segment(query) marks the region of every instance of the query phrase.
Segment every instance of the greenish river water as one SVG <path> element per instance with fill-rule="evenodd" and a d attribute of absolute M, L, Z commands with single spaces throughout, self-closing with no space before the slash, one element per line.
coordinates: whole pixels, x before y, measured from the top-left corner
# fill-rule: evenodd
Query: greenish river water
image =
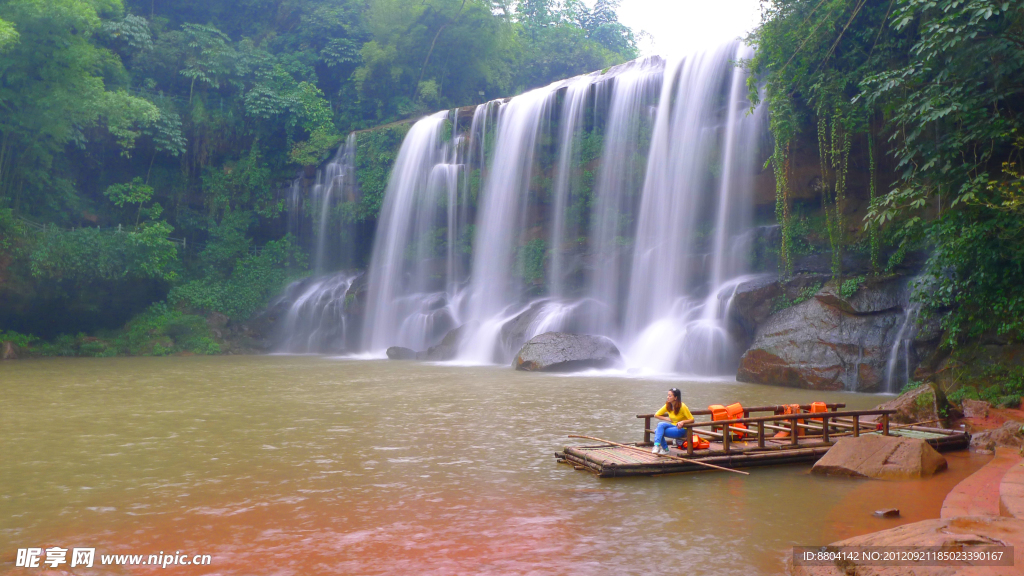
<path fill-rule="evenodd" d="M 460 367 L 401 362 L 286 356 L 28 360 L 0 363 L 0 572 L 30 573 L 13 565 L 18 547 L 95 547 L 98 554 L 209 553 L 213 563 L 204 567 L 97 567 L 74 574 L 637 574 L 657 571 L 724 574 L 779 573 L 792 546 L 824 544 L 842 537 L 896 525 L 870 517 L 870 511 L 885 506 L 902 507 L 905 521 L 937 516 L 942 493 L 983 462 L 965 454 L 951 457 L 951 471 L 927 483 L 890 483 L 811 477 L 808 465 L 752 469 L 750 477 L 718 472 L 631 479 L 601 479 L 556 462 L 553 455 L 573 432 L 622 441 L 640 440 L 642 425 L 635 415 L 658 409 L 668 387 L 679 386 L 689 407 L 738 401 L 749 405 L 820 400 L 846 402 L 850 408 L 870 408 L 880 402 L 880 396 L 816 392 L 723 382 L 700 382 L 528 374 L 501 367 Z"/>

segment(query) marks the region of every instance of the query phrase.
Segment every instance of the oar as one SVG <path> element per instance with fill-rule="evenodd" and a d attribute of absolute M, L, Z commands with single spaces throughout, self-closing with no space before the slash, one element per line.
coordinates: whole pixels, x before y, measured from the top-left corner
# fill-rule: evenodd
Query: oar
<path fill-rule="evenodd" d="M 700 465 L 715 469 L 747 475 L 750 473 L 746 472 L 727 468 L 696 460 L 691 460 L 671 455 L 659 455 L 684 462 Z M 568 438 L 582 438 L 597 441 L 616 446 L 638 451 L 649 454 L 650 452 L 639 447 L 626 445 L 594 437 L 579 435 L 569 435 Z"/>

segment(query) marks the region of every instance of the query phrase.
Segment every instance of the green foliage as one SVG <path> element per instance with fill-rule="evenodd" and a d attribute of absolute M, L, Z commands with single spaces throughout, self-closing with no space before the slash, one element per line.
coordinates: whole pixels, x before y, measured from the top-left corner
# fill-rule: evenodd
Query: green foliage
<path fill-rule="evenodd" d="M 803 288 L 798 292 L 797 296 L 792 299 L 787 298 L 784 293 L 775 298 L 772 303 L 771 313 L 773 314 L 780 311 L 800 304 L 810 299 L 822 289 L 823 283 L 819 283 Z"/>
<path fill-rule="evenodd" d="M 7 342 L 18 348 L 25 348 L 38 339 L 34 336 L 30 335 L 22 334 L 12 331 L 6 331 L 0 330 L 0 343 Z"/>
<path fill-rule="evenodd" d="M 40 234 L 31 249 L 29 260 L 32 275 L 39 280 L 68 281 L 83 285 L 96 281 L 116 281 L 130 279 L 151 278 L 172 281 L 179 277 L 177 246 L 167 238 L 172 228 L 164 222 L 154 222 L 141 225 L 137 230 L 129 231 L 104 230 L 91 228 L 80 228 L 72 231 L 50 228 Z"/>
<path fill-rule="evenodd" d="M 547 246 L 545 240 L 537 238 L 530 241 L 519 248 L 517 256 L 516 267 L 516 271 L 520 278 L 528 284 L 537 284 L 543 282 L 545 275 L 545 262 L 547 251 Z"/>
<path fill-rule="evenodd" d="M 900 391 L 900 394 L 903 394 L 909 391 L 916 389 L 925 383 L 921 381 L 911 380 L 904 385 Z"/>
<path fill-rule="evenodd" d="M 410 124 L 404 123 L 396 126 L 360 133 L 357 137 L 356 172 L 362 196 L 353 216 L 357 221 L 375 220 L 381 208 L 392 166 L 396 158 L 403 139 L 410 128 Z"/>
<path fill-rule="evenodd" d="M 852 297 L 859 289 L 866 279 L 865 275 L 860 277 L 847 279 L 841 283 L 839 292 L 842 297 L 847 299 Z"/>
<path fill-rule="evenodd" d="M 962 405 L 963 399 L 983 400 L 993 405 L 1003 407 L 1016 407 L 1020 405 L 1021 398 L 1024 394 L 1024 367 L 1016 366 L 993 365 L 985 368 L 980 379 L 962 385 L 947 396 L 950 402 Z"/>
<path fill-rule="evenodd" d="M 173 304 L 208 312 L 218 312 L 239 320 L 247 319 L 266 305 L 270 298 L 281 291 L 289 278 L 289 269 L 305 269 L 305 256 L 288 235 L 281 240 L 268 243 L 256 254 L 238 258 L 231 273 L 223 278 L 206 277 L 194 280 L 173 288 L 167 299 Z"/>
<path fill-rule="evenodd" d="M 769 5 L 762 25 L 750 38 L 758 53 L 749 64 L 757 79 L 751 81 L 752 101 L 765 100 L 771 111 L 772 132 L 776 141 L 776 178 L 780 188 L 778 218 L 784 229 L 783 251 L 788 251 L 784 156 L 781 152 L 802 128 L 818 122 L 825 202 L 836 276 L 839 252 L 844 249 L 840 181 L 848 137 L 867 132 L 871 199 L 866 224 L 873 269 L 879 269 L 881 237 L 887 227 L 897 229 L 888 235 L 899 242 L 885 269 L 891 272 L 913 248 L 934 247 L 928 268 L 935 279 L 928 293 L 917 296 L 933 313 L 942 314 L 947 346 L 954 347 L 986 333 L 998 333 L 1014 341 L 1023 338 L 1018 318 L 1024 302 L 1020 253 L 1023 242 L 1017 168 L 1022 154 L 1017 135 L 1024 132 L 1018 87 L 1024 82 L 1024 12 L 1011 3 L 994 0 L 906 0 L 890 3 L 868 3 L 857 0 L 780 0 Z M 879 152 L 893 157 L 900 180 L 885 194 L 875 194 L 875 157 Z M 876 134 L 882 137 L 883 150 L 875 151 Z"/>

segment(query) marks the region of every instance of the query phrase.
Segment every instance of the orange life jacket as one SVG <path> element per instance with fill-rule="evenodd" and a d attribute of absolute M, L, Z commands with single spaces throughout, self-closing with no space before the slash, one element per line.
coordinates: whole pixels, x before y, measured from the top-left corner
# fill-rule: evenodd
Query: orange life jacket
<path fill-rule="evenodd" d="M 823 413 L 829 411 L 825 402 L 816 401 L 811 404 L 810 413 Z M 811 421 L 823 424 L 825 420 L 818 418 L 814 419 L 811 419 Z"/>
<path fill-rule="evenodd" d="M 783 405 L 774 412 L 777 415 L 801 414 L 800 404 L 789 404 L 787 405 Z M 774 438 L 790 438 L 790 431 L 780 431 L 775 434 Z M 805 432 L 803 428 L 797 428 L 797 437 L 805 436 Z M 797 424 L 803 424 L 804 420 L 798 420 Z"/>
<path fill-rule="evenodd" d="M 716 405 L 712 405 L 708 406 L 708 410 L 712 412 L 712 421 L 742 419 L 744 415 L 743 409 L 740 403 L 735 403 L 728 406 Z M 745 434 L 741 432 L 729 431 L 737 439 L 745 438 Z M 732 428 L 738 428 L 747 429 L 746 425 L 738 423 L 729 425 Z M 713 430 L 720 431 L 723 427 L 714 427 Z"/>
<path fill-rule="evenodd" d="M 699 450 L 708 449 L 710 446 L 710 442 L 701 438 L 701 437 L 696 434 L 693 435 L 694 449 Z M 688 442 L 684 441 L 682 448 L 685 449 L 688 447 Z"/>

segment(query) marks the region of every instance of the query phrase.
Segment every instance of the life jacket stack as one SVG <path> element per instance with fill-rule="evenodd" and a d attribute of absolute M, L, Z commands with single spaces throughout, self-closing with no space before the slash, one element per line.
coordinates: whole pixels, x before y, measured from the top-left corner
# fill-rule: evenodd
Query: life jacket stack
<path fill-rule="evenodd" d="M 697 434 L 693 434 L 694 450 L 702 450 L 710 448 L 710 441 L 703 439 Z M 688 448 L 688 442 L 684 441 L 683 440 L 682 447 L 684 450 Z"/>
<path fill-rule="evenodd" d="M 712 405 L 708 406 L 708 410 L 712 412 L 712 421 L 729 420 L 741 419 L 745 417 L 743 408 L 740 403 L 735 403 L 727 406 L 717 405 Z M 746 433 L 730 430 L 733 439 L 742 439 L 746 437 Z M 736 428 L 747 429 L 747 425 L 740 423 L 728 425 L 731 428 Z M 712 429 L 716 431 L 721 431 L 725 426 L 713 427 Z"/>
<path fill-rule="evenodd" d="M 801 414 L 802 412 L 799 404 L 788 404 L 786 405 L 781 405 L 780 408 L 775 410 L 775 415 L 780 415 Z M 790 431 L 779 431 L 773 436 L 776 438 L 790 438 Z M 797 427 L 797 436 L 800 437 L 805 436 L 805 429 Z M 805 420 L 798 420 L 797 424 L 803 424 Z M 821 403 L 823 407 L 825 405 Z"/>

